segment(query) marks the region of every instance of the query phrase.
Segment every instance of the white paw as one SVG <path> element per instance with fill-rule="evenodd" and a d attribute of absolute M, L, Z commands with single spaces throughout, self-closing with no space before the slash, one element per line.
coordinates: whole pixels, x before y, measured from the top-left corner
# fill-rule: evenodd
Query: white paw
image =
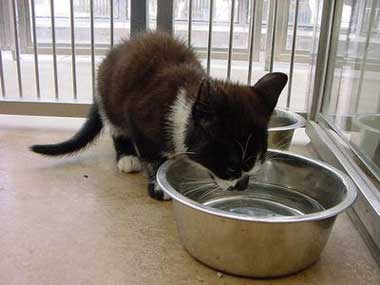
<path fill-rule="evenodd" d="M 119 159 L 118 163 L 117 163 L 119 170 L 128 173 L 134 172 L 138 172 L 142 170 L 141 164 L 139 160 L 136 156 L 128 155 Z"/>
<path fill-rule="evenodd" d="M 171 200 L 171 197 L 162 190 L 159 185 L 155 182 L 151 182 L 148 187 L 149 193 L 149 195 L 153 198 L 161 201 L 164 200 L 166 201 Z"/>
<path fill-rule="evenodd" d="M 171 198 L 165 191 L 163 191 L 163 195 L 162 200 L 168 201 L 172 199 Z"/>

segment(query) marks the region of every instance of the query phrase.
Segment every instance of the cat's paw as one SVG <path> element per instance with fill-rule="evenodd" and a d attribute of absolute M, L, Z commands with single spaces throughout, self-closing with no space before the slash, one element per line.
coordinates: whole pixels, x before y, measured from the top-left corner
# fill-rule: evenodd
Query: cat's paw
<path fill-rule="evenodd" d="M 129 155 L 121 157 L 118 161 L 117 164 L 117 165 L 120 171 L 122 171 L 128 173 L 136 172 L 140 172 L 142 168 L 141 164 L 139 160 L 136 156 Z"/>
<path fill-rule="evenodd" d="M 155 182 L 152 182 L 148 184 L 148 192 L 150 196 L 151 197 L 157 200 L 163 200 L 168 201 L 166 200 L 171 200 L 170 196 L 163 191 L 159 185 Z"/>

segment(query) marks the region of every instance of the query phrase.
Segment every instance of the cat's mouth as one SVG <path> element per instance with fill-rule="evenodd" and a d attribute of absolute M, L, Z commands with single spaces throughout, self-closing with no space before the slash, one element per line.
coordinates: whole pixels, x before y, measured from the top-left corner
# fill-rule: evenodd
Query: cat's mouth
<path fill-rule="evenodd" d="M 245 173 L 239 178 L 231 180 L 225 179 L 220 178 L 212 172 L 212 171 L 201 164 L 191 159 L 187 160 L 193 164 L 193 165 L 202 169 L 207 172 L 212 181 L 219 187 L 223 190 L 226 191 L 241 191 L 246 190 L 249 184 L 250 175 L 247 173 Z"/>
<path fill-rule="evenodd" d="M 218 177 L 210 171 L 208 171 L 209 175 L 214 182 L 222 189 L 226 191 L 235 191 L 233 190 L 241 191 L 246 190 L 248 186 L 249 182 L 249 177 L 248 175 L 244 175 L 241 177 L 237 179 L 230 180 L 222 179 Z"/>

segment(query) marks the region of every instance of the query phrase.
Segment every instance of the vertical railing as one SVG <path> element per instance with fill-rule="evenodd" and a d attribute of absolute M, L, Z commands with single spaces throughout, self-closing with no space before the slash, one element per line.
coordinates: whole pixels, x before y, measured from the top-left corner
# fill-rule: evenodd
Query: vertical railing
<path fill-rule="evenodd" d="M 189 6 L 188 10 L 189 8 L 188 17 L 188 45 L 191 46 L 192 30 L 192 22 L 193 6 L 193 0 L 189 0 Z"/>
<path fill-rule="evenodd" d="M 92 96 L 96 95 L 95 94 L 95 49 L 94 21 L 94 9 L 93 0 L 90 0 L 90 31 L 91 51 L 91 80 L 92 92 Z"/>
<path fill-rule="evenodd" d="M 72 84 L 73 96 L 74 100 L 77 100 L 77 84 L 76 65 L 76 60 L 75 41 L 75 16 L 74 12 L 73 3 L 74 0 L 70 0 L 70 25 L 71 45 L 71 53 L 72 65 L 71 63 L 72 69 Z"/>
<path fill-rule="evenodd" d="M 131 14 L 130 31 L 131 35 L 133 35 L 142 31 L 146 31 L 148 26 L 148 18 L 147 20 L 148 14 L 148 0 L 131 0 Z"/>
<path fill-rule="evenodd" d="M 12 0 L 12 11 L 13 21 L 14 27 L 13 25 L 14 31 L 14 39 L 15 51 L 17 74 L 18 84 L 19 96 L 21 100 L 23 96 L 22 80 L 21 69 L 20 59 L 19 40 L 18 25 L 17 21 L 16 4 L 16 0 Z"/>
<path fill-rule="evenodd" d="M 55 15 L 54 4 L 54 0 L 50 0 L 51 18 L 51 29 L 52 43 L 53 61 L 53 65 L 54 85 L 55 97 L 58 101 L 59 97 L 58 76 L 57 65 L 56 43 L 55 24 Z"/>
<path fill-rule="evenodd" d="M 211 61 L 212 42 L 212 36 L 213 20 L 214 2 L 214 0 L 210 0 L 209 9 L 209 21 L 208 34 L 207 53 L 207 74 L 210 75 Z"/>
<path fill-rule="evenodd" d="M 269 70 L 271 72 L 273 72 L 274 62 L 275 50 L 276 36 L 277 16 L 278 4 L 278 0 L 273 0 L 274 2 L 273 11 L 273 15 L 272 19 L 273 19 L 272 23 L 271 40 L 271 46 L 270 57 Z M 269 28 L 269 25 L 268 26 Z"/>
<path fill-rule="evenodd" d="M 173 0 L 158 0 L 157 3 L 157 29 L 168 32 L 169 34 L 173 34 L 174 13 L 173 12 Z"/>
<path fill-rule="evenodd" d="M 31 7 L 32 21 L 32 25 L 33 45 L 34 64 L 35 76 L 35 81 L 37 98 L 39 99 L 40 97 L 40 88 L 39 69 L 39 64 L 38 53 L 37 44 L 36 25 L 35 6 L 34 0 L 31 0 Z"/>
<path fill-rule="evenodd" d="M 297 32 L 298 20 L 299 4 L 299 0 L 295 0 L 295 11 L 293 27 L 292 47 L 291 51 L 290 68 L 289 74 L 288 89 L 286 104 L 286 108 L 289 109 L 291 101 L 292 87 L 293 82 L 294 66 L 295 56 L 296 46 Z"/>
<path fill-rule="evenodd" d="M 227 65 L 227 80 L 230 80 L 231 70 L 232 58 L 233 40 L 234 19 L 235 13 L 235 0 L 232 0 L 231 5 L 230 23 L 229 34 L 228 56 Z"/>
<path fill-rule="evenodd" d="M 114 0 L 110 0 L 110 48 L 113 48 L 114 42 Z"/>
<path fill-rule="evenodd" d="M 130 5 L 126 5 L 127 2 L 112 0 L 85 0 L 80 3 L 76 0 L 67 0 L 69 14 L 67 18 L 67 24 L 66 31 L 69 39 L 65 45 L 60 42 L 61 34 L 57 34 L 56 27 L 57 17 L 60 12 L 54 4 L 56 0 L 46 0 L 51 5 L 48 9 L 48 18 L 42 20 L 36 18 L 37 0 L 22 1 L 22 8 L 17 0 L 10 0 L 12 11 L 10 15 L 13 35 L 12 40 L 12 54 L 16 64 L 17 84 L 20 98 L 23 98 L 23 89 L 30 80 L 24 80 L 23 75 L 28 79 L 30 75 L 21 71 L 26 68 L 21 60 L 21 53 L 29 53 L 33 55 L 34 83 L 32 88 L 36 90 L 36 99 L 40 99 L 45 68 L 40 68 L 45 62 L 40 54 L 50 54 L 52 59 L 52 71 L 53 75 L 51 96 L 59 103 L 67 98 L 67 94 L 60 94 L 66 91 L 67 84 L 62 81 L 65 75 L 58 56 L 64 54 L 71 56 L 71 67 L 68 74 L 72 79 L 72 93 L 71 97 L 72 103 L 78 103 L 78 87 L 82 75 L 79 71 L 78 55 L 88 55 L 90 75 L 90 92 L 93 96 L 96 91 L 96 61 L 98 54 L 105 54 L 107 49 L 113 47 L 116 41 L 115 36 L 115 29 L 120 32 L 119 24 L 120 19 L 115 16 L 126 13 L 127 7 L 131 10 L 130 25 L 130 32 L 131 36 L 148 28 L 148 0 L 130 0 Z M 229 0 L 230 9 L 226 18 L 228 22 L 221 22 L 217 20 L 215 11 L 218 4 L 217 0 L 189 0 L 182 2 L 188 10 L 187 18 L 180 18 L 188 22 L 183 31 L 176 31 L 185 34 L 187 29 L 187 42 L 189 46 L 200 41 L 200 34 L 207 37 L 204 43 L 207 48 L 199 47 L 200 55 L 205 57 L 205 68 L 208 75 L 214 75 L 214 58 L 219 60 L 215 68 L 220 68 L 219 64 L 223 59 L 226 69 L 226 73 L 223 77 L 228 80 L 236 79 L 235 67 L 238 59 L 241 66 L 246 64 L 247 70 L 242 76 L 246 83 L 251 85 L 257 71 L 261 69 L 262 63 L 261 59 L 265 59 L 265 71 L 283 70 L 284 62 L 289 63 L 289 83 L 287 89 L 284 107 L 289 108 L 295 103 L 293 93 L 296 82 L 294 78 L 296 59 L 303 54 L 297 51 L 297 40 L 304 36 L 298 27 L 302 20 L 301 4 L 300 0 L 287 1 L 271 0 L 266 1 L 262 0 Z M 173 0 L 157 0 L 158 5 L 157 16 L 157 27 L 170 33 L 174 33 L 174 13 Z M 86 40 L 77 36 L 83 34 L 83 25 L 78 24 L 79 8 L 81 13 L 88 12 L 90 38 L 86 45 L 78 42 Z M 0 70 L 1 96 L 5 99 L 9 86 L 4 75 L 4 63 L 7 59 L 2 51 L 0 55 Z M 241 25 L 246 25 L 248 31 L 247 36 L 247 46 L 242 48 L 240 39 L 236 38 L 236 33 L 242 33 Z M 51 38 L 44 38 L 40 32 L 41 27 L 36 25 L 41 21 L 47 22 Z M 292 27 L 291 47 L 282 58 L 288 35 L 288 25 Z M 224 32 L 227 47 L 220 47 L 220 36 L 216 37 L 215 30 Z M 266 48 L 261 47 L 261 38 L 266 35 Z M 293 7 L 292 11 L 284 13 L 283 8 Z M 295 14 L 291 24 L 287 22 L 289 17 Z M 30 39 L 20 39 L 26 32 Z M 23 7 L 31 12 L 21 14 Z M 104 42 L 104 29 L 109 35 Z M 202 25 L 206 29 L 199 30 L 197 25 Z M 25 23 L 30 26 L 26 29 L 22 27 Z M 97 33 L 98 29 L 102 29 L 102 33 Z M 270 3 L 269 7 L 265 8 L 266 3 Z M 245 72 L 240 68 L 238 73 Z M 121 12 L 120 7 L 126 11 Z M 87 97 L 81 99 L 90 98 L 87 93 Z M 241 15 L 242 11 L 247 14 Z M 285 22 L 286 28 L 282 27 Z"/>
<path fill-rule="evenodd" d="M 257 0 L 254 0 L 253 4 L 252 2 L 252 8 L 250 20 L 250 32 L 249 49 L 248 68 L 248 77 L 247 81 L 248 85 L 252 85 L 252 76 L 253 62 L 254 48 L 255 30 L 255 26 L 256 8 Z"/>
<path fill-rule="evenodd" d="M 2 55 L 2 51 L 0 49 L 0 80 L 2 96 L 4 98 L 6 97 L 5 84 L 4 76 L 3 65 Z"/>

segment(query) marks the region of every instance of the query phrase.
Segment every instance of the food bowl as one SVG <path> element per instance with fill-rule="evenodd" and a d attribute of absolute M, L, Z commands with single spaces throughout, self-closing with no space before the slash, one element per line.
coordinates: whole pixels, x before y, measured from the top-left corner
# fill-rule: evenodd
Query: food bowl
<path fill-rule="evenodd" d="M 228 191 L 207 187 L 206 181 L 210 181 L 207 171 L 182 157 L 167 161 L 160 168 L 157 175 L 158 183 L 173 200 L 174 213 L 181 242 L 190 254 L 202 262 L 220 271 L 238 275 L 254 277 L 272 277 L 290 274 L 302 270 L 317 261 L 327 241 L 337 215 L 348 208 L 355 201 L 356 191 L 351 180 L 344 174 L 329 165 L 312 159 L 278 150 L 270 150 L 268 159 L 251 178 L 249 188 L 244 191 Z"/>
<path fill-rule="evenodd" d="M 360 152 L 364 154 L 369 160 L 373 161 L 376 166 L 380 167 L 380 114 L 361 114 L 353 117 L 353 123 L 354 127 L 360 131 L 351 133 L 351 142 L 356 145 Z"/>
<path fill-rule="evenodd" d="M 276 108 L 273 113 L 269 123 L 268 134 L 268 144 L 269 148 L 274 148 L 284 150 L 288 150 L 291 144 L 295 129 L 305 127 L 306 122 L 304 118 L 296 113 L 285 110 L 284 109 Z"/>

